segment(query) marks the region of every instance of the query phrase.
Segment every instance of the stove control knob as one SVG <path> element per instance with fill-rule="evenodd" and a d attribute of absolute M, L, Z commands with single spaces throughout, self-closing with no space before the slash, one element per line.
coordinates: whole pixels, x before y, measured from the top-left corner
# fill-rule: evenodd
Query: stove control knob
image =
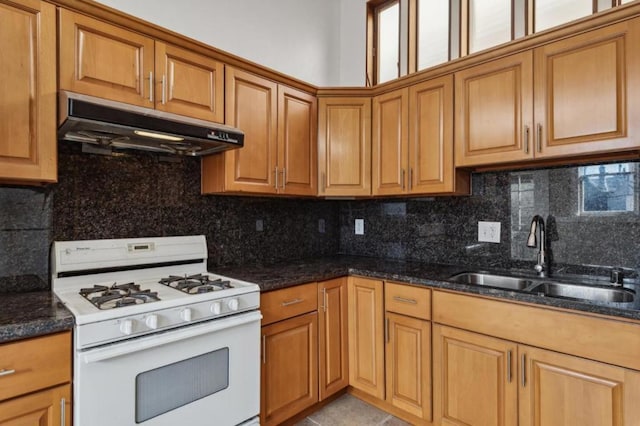
<path fill-rule="evenodd" d="M 192 319 L 192 311 L 190 308 L 186 308 L 180 312 L 180 316 L 182 320 L 186 322 L 190 322 Z"/>
<path fill-rule="evenodd" d="M 158 325 L 158 319 L 157 315 L 153 314 L 146 316 L 145 323 L 149 329 L 157 329 Z"/>
<path fill-rule="evenodd" d="M 214 302 L 211 306 L 211 312 L 215 315 L 219 315 L 221 312 L 221 306 L 220 302 Z"/>
<path fill-rule="evenodd" d="M 234 298 L 229 300 L 228 300 L 227 304 L 228 308 L 232 311 L 237 311 L 239 306 L 238 301 L 238 299 Z"/>
<path fill-rule="evenodd" d="M 128 319 L 127 320 L 123 320 L 120 324 L 120 330 L 123 334 L 127 335 L 131 335 L 133 330 L 133 321 Z"/>

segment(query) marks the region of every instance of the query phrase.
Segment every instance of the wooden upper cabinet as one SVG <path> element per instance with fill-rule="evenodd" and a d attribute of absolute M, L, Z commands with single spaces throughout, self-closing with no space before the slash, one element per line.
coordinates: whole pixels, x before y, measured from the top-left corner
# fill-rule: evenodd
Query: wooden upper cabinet
<path fill-rule="evenodd" d="M 53 5 L 36 0 L 0 0 L 0 77 L 0 178 L 0 182 L 34 183 L 53 182 L 57 179 L 56 122 L 56 55 L 55 42 L 56 36 L 55 9 Z"/>
<path fill-rule="evenodd" d="M 409 112 L 408 89 L 406 88 L 374 97 L 372 104 L 373 115 L 372 136 L 372 195 L 393 195 L 405 192 L 407 184 L 408 162 L 408 118 Z"/>
<path fill-rule="evenodd" d="M 454 87 L 453 75 L 450 75 L 416 84 L 409 88 L 409 161 L 408 192 L 412 194 L 444 193 L 461 194 L 468 194 L 470 190 L 470 177 L 468 173 L 454 168 L 453 148 L 453 139 Z"/>
<path fill-rule="evenodd" d="M 533 121 L 533 52 L 528 51 L 472 67 L 455 73 L 455 166 L 468 166 L 512 162 L 533 158 L 533 150 L 530 143 Z"/>
<path fill-rule="evenodd" d="M 205 157 L 202 160 L 202 193 L 224 192 L 276 194 L 276 180 L 279 174 L 276 169 L 277 159 L 277 83 L 228 66 L 225 73 L 225 123 L 241 129 L 245 134 L 244 147 Z"/>
<path fill-rule="evenodd" d="M 640 144 L 640 37 L 640 19 L 637 18 L 543 46 L 534 50 L 535 76 L 535 113 L 537 145 L 535 157 L 540 158 L 577 155 L 637 148 Z"/>
<path fill-rule="evenodd" d="M 322 196 L 364 196 L 371 195 L 371 102 L 370 98 L 346 97 L 336 97 L 334 98 L 321 98 L 319 102 L 318 152 L 319 176 L 320 181 L 318 194 Z"/>
<path fill-rule="evenodd" d="M 200 119 L 217 122 L 224 122 L 224 64 L 209 57 L 150 38 L 130 30 L 60 8 L 59 15 L 59 45 L 60 89 L 151 108 Z"/>
<path fill-rule="evenodd" d="M 60 89 L 147 107 L 153 107 L 154 40 L 150 38 L 114 25 L 63 9 L 59 9 L 59 85 Z"/>
<path fill-rule="evenodd" d="M 314 96 L 274 82 L 256 75 L 230 67 L 225 68 L 225 122 L 242 130 L 246 134 L 243 148 L 204 157 L 202 161 L 202 193 L 233 192 L 238 193 L 304 195 L 316 195 L 317 179 L 316 135 L 317 131 L 317 104 Z"/>
<path fill-rule="evenodd" d="M 156 42 L 155 47 L 156 99 L 156 109 L 220 123 L 224 121 L 224 64 L 202 55 L 180 48 L 160 42 Z"/>
<path fill-rule="evenodd" d="M 511 342 L 440 325 L 433 325 L 433 336 L 434 424 L 451 426 L 484 425 L 512 426 L 518 424 L 518 378 L 516 372 L 517 345 Z M 564 423 L 536 423 L 536 425 L 556 425 Z"/>
<path fill-rule="evenodd" d="M 376 397 L 381 400 L 385 400 L 385 372 L 384 349 L 384 337 L 383 282 L 357 277 L 348 277 L 348 301 L 349 307 L 348 311 L 349 345 L 349 384 L 354 387 Z"/>
<path fill-rule="evenodd" d="M 636 425 L 640 416 L 640 409 L 637 402 L 640 398 L 640 373 L 611 365 L 526 346 L 519 346 L 520 360 L 524 360 L 524 382 L 519 391 L 519 403 L 520 409 L 519 426 L 548 425 L 581 426 L 629 426 Z"/>
<path fill-rule="evenodd" d="M 290 195 L 302 195 L 315 196 L 317 192 L 317 102 L 316 97 L 283 85 L 278 85 L 278 163 L 280 176 L 278 180 L 279 186 L 278 191 Z"/>

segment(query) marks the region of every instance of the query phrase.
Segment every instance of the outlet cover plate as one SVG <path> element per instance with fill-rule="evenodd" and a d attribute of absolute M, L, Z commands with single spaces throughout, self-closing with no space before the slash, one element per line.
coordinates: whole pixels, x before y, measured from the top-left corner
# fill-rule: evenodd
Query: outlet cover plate
<path fill-rule="evenodd" d="M 481 242 L 500 243 L 501 226 L 501 222 L 496 222 L 478 221 L 478 241 Z"/>
<path fill-rule="evenodd" d="M 364 235 L 364 219 L 355 219 L 355 234 L 358 235 Z"/>

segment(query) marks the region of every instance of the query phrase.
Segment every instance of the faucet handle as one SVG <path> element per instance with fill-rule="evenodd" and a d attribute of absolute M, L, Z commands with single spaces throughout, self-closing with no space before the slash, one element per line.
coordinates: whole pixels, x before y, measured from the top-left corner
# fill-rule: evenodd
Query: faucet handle
<path fill-rule="evenodd" d="M 541 273 L 543 270 L 544 269 L 543 265 L 542 265 L 538 263 L 534 267 L 534 269 L 537 273 Z"/>
<path fill-rule="evenodd" d="M 622 268 L 612 268 L 610 272 L 610 282 L 615 286 L 622 286 L 624 281 L 624 272 Z"/>

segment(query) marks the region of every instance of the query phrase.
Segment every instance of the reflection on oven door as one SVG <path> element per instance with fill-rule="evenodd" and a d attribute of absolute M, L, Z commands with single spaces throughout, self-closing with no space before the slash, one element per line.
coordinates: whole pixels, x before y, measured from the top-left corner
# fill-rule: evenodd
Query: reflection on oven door
<path fill-rule="evenodd" d="M 259 414 L 260 346 L 260 312 L 252 312 L 230 317 L 79 352 L 75 366 L 75 385 L 74 424 L 80 426 L 125 426 L 129 425 L 160 426 L 188 425 L 193 426 L 232 426 L 251 420 Z"/>

